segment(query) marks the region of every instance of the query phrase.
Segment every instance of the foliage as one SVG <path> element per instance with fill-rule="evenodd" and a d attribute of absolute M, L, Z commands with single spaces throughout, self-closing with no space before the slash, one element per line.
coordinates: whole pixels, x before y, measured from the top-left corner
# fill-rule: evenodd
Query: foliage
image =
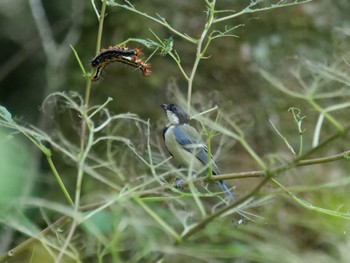
<path fill-rule="evenodd" d="M 324 227 L 331 239 L 339 241 L 336 232 L 349 231 L 343 224 L 350 219 L 348 199 L 341 195 L 337 196 L 331 191 L 350 184 L 348 177 L 330 178 L 330 182 L 306 181 L 321 173 L 325 163 L 342 163 L 345 168 L 338 173 L 344 174 L 350 158 L 350 151 L 345 139 L 350 129 L 347 118 L 350 77 L 339 63 L 327 65 L 307 60 L 298 60 L 298 66 L 292 73 L 293 81 L 284 81 L 264 68 L 258 69 L 261 76 L 285 98 L 289 97 L 305 102 L 318 116 L 309 116 L 298 107 L 289 107 L 290 119 L 285 123 L 293 123 L 294 137 L 284 135 L 284 123 L 280 125 L 270 120 L 275 137 L 288 152 L 282 153 L 276 152 L 267 158 L 260 153 L 249 139 L 250 126 L 217 105 L 212 107 L 203 102 L 199 111 L 195 105 L 196 78 L 200 71 L 199 65 L 212 63 L 209 49 L 225 37 L 234 42 L 236 30 L 242 27 L 235 19 L 245 15 L 304 4 L 311 1 L 252 1 L 239 11 L 219 7 L 219 1 L 205 1 L 205 21 L 198 38 L 173 27 L 162 15 L 151 15 L 137 8 L 137 3 L 103 0 L 100 10 L 91 0 L 99 24 L 95 54 L 100 51 L 107 9 L 133 13 L 163 27 L 174 35 L 163 39 L 153 29 L 151 39 L 129 38 L 119 44 L 140 44 L 153 50 L 150 61 L 158 55 L 162 58 L 171 57 L 186 85 L 186 96 L 175 81 L 169 84 L 169 98 L 181 105 L 186 105 L 188 111 L 201 127 L 210 150 L 212 144 L 220 144 L 215 156 L 229 152 L 235 142 L 258 170 L 243 172 L 231 172 L 213 177 L 193 176 L 191 172 L 175 167 L 157 139 L 151 134 L 155 132 L 150 122 L 133 113 L 114 114 L 107 108 L 113 99 L 108 97 L 102 105 L 91 105 L 93 69 L 86 69 L 78 49 L 71 47 L 86 84 L 84 95 L 74 92 L 49 92 L 42 106 L 56 120 L 62 117 L 66 120 L 56 132 L 49 133 L 36 127 L 27 125 L 13 118 L 7 109 L 0 107 L 0 125 L 25 136 L 45 156 L 48 166 L 60 189 L 61 199 L 53 201 L 49 199 L 31 197 L 17 200 L 23 206 L 38 210 L 48 227 L 42 230 L 22 210 L 0 217 L 2 224 L 31 237 L 1 257 L 0 262 L 25 258 L 30 262 L 180 262 L 184 260 L 195 262 L 211 262 L 218 260 L 230 262 L 234 259 L 241 259 L 245 262 L 297 262 L 322 260 L 326 262 L 348 261 L 346 245 L 334 249 L 316 229 Z M 254 180 L 234 204 L 226 204 L 221 193 L 211 189 L 211 181 L 236 179 Z M 293 226 L 287 233 L 295 231 L 320 234 L 318 245 L 329 249 L 324 252 L 314 250 L 301 253 L 294 236 L 281 235 L 278 231 L 282 224 Z M 177 50 L 178 42 L 188 44 L 195 53 L 191 66 L 183 62 L 185 58 Z M 310 217 L 319 215 L 321 220 L 298 220 L 292 213 L 284 215 L 290 205 Z M 233 222 L 239 210 L 250 222 L 237 228 Z M 174 188 L 174 177 L 182 177 L 187 191 Z M 38 28 L 42 28 L 42 37 L 45 42 L 45 22 L 37 18 Z M 320 198 L 312 193 L 324 191 L 333 193 Z M 57 166 L 56 157 L 73 171 Z M 73 175 L 75 186 L 67 185 L 68 175 Z M 306 134 L 305 124 L 313 129 L 313 136 Z M 337 147 L 335 139 L 341 139 L 344 148 Z M 32 9 L 37 11 L 38 1 L 32 0 Z M 277 218 L 275 223 L 267 220 L 271 215 Z M 50 54 L 50 45 L 45 45 L 45 53 Z M 297 174 L 300 181 L 289 183 Z M 49 66 L 54 70 L 60 68 L 53 63 Z M 101 90 L 102 81 L 95 91 Z M 68 56 L 62 49 L 61 56 Z M 345 244 L 350 240 L 344 236 Z"/>

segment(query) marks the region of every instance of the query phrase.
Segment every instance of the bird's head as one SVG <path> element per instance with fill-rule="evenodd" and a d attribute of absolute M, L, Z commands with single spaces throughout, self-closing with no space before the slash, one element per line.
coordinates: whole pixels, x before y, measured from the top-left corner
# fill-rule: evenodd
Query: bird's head
<path fill-rule="evenodd" d="M 189 116 L 182 108 L 177 105 L 173 104 L 161 104 L 160 106 L 163 108 L 166 114 L 169 121 L 172 125 L 185 124 L 189 123 Z"/>

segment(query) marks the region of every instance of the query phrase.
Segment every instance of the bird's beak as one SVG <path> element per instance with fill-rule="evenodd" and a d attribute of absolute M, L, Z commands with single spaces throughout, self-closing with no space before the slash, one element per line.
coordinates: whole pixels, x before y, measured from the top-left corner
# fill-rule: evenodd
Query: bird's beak
<path fill-rule="evenodd" d="M 168 104 L 162 104 L 159 106 L 165 110 L 167 110 Z"/>

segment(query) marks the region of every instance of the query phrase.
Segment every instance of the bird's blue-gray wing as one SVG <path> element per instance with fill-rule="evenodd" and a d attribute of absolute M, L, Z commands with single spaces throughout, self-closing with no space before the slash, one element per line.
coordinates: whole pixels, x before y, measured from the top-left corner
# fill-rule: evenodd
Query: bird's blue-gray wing
<path fill-rule="evenodd" d="M 207 146 L 206 146 L 198 132 L 192 127 L 188 125 L 179 125 L 174 127 L 173 131 L 177 142 L 186 150 L 194 154 L 203 164 L 207 164 L 208 162 L 208 157 Z M 218 168 L 214 161 L 212 167 L 214 174 L 218 174 L 220 173 Z"/>
<path fill-rule="evenodd" d="M 192 127 L 188 125 L 179 125 L 175 126 L 173 130 L 176 140 L 179 144 L 182 147 L 186 150 L 196 155 L 197 158 L 204 164 L 208 164 L 208 157 L 207 155 L 208 151 L 206 146 L 198 132 Z M 228 196 L 229 202 L 234 203 L 235 199 L 233 195 L 230 190 L 224 182 L 220 180 L 218 183 L 224 193 Z M 213 160 L 212 165 L 213 175 L 219 175 L 220 173 L 219 169 Z M 241 215 L 238 222 L 243 222 Z"/>

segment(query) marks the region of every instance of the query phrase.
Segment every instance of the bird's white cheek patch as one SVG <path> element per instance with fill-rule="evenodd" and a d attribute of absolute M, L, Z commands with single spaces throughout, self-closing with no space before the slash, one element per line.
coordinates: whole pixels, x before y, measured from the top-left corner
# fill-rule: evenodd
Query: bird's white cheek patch
<path fill-rule="evenodd" d="M 167 115 L 168 119 L 171 124 L 179 124 L 179 118 L 173 113 L 169 111 L 167 111 Z"/>

